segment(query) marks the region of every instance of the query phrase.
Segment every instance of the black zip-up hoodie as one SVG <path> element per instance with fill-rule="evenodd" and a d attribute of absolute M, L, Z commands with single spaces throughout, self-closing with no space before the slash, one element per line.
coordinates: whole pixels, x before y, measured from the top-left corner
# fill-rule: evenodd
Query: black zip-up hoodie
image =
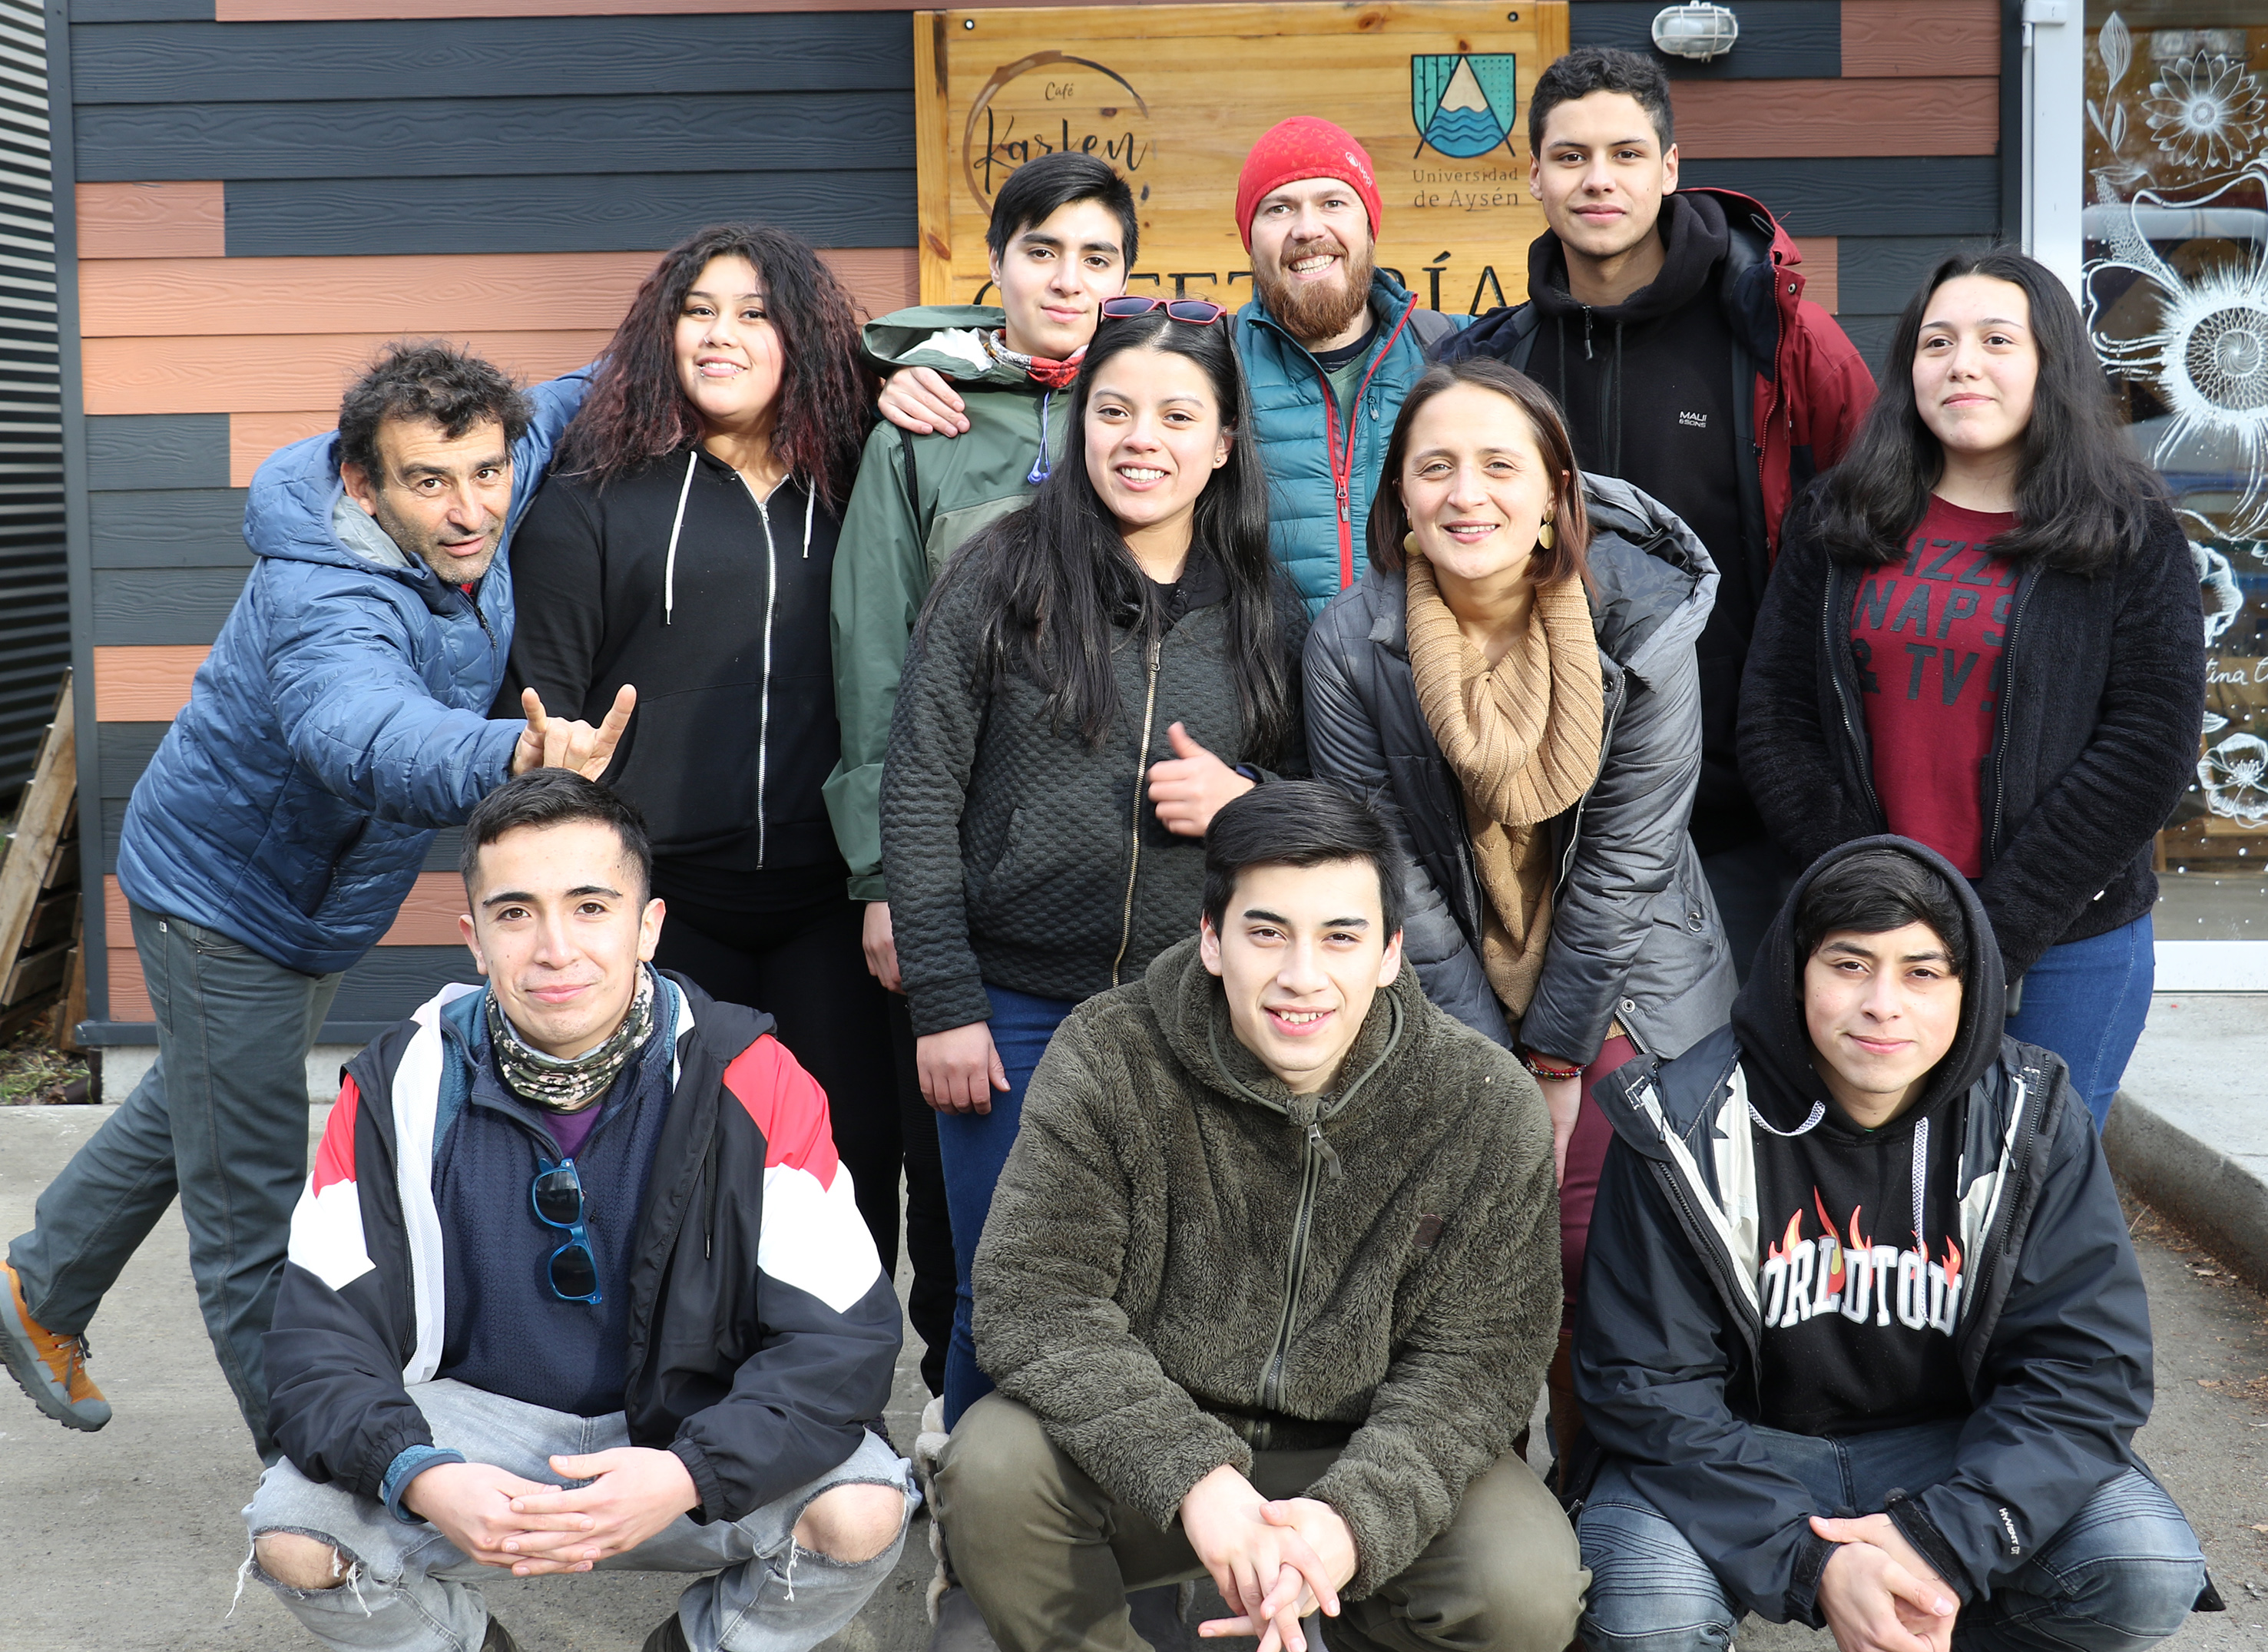
<path fill-rule="evenodd" d="M 521 690 L 535 686 L 549 712 L 598 723 L 624 682 L 636 685 L 639 703 L 605 779 L 644 812 L 659 861 L 694 863 L 725 881 L 777 868 L 838 868 L 839 859 L 821 791 L 841 751 L 835 713 L 828 606 L 840 512 L 814 498 L 805 478 L 790 476 L 761 505 L 732 467 L 696 447 L 669 454 L 600 490 L 571 474 L 551 476 L 515 536 L 512 552 L 519 605 L 509 667 L 496 714 L 518 716 Z"/>
<path fill-rule="evenodd" d="M 1957 1037 L 1911 1116 L 1935 1120 L 1956 1154 L 1948 1199 L 1965 1268 L 1952 1316 L 1952 1354 L 1968 1423 L 1952 1477 L 1891 1501 L 1888 1512 L 1913 1545 L 1965 1601 L 1992 1591 L 2066 1524 L 2097 1490 L 2137 1464 L 2131 1440 L 2151 1410 L 2152 1343 L 2144 1288 L 2100 1142 L 2058 1056 L 2005 1036 L 2002 970 L 1982 904 L 1950 863 L 1909 839 L 1874 837 L 1843 846 L 1809 868 L 1767 934 L 1728 1026 L 1670 1063 L 1634 1062 L 1598 1090 L 1616 1134 L 1601 1176 L 1573 1346 L 1574 1372 L 1589 1434 L 1691 1544 L 1739 1603 L 1768 1619 L 1822 1625 L 1815 1594 L 1830 1548 L 1807 1523 L 1819 1510 L 1801 1484 L 1776 1467 L 1752 1430 L 1768 1420 L 1761 1341 L 1774 1235 L 1762 1232 L 1757 1194 L 1765 1162 L 1791 1151 L 1780 1137 L 1829 1099 L 1812 1066 L 1792 926 L 1803 890 L 1826 867 L 1862 849 L 1893 845 L 1928 865 L 1956 893 L 1968 914 L 1973 953 Z"/>

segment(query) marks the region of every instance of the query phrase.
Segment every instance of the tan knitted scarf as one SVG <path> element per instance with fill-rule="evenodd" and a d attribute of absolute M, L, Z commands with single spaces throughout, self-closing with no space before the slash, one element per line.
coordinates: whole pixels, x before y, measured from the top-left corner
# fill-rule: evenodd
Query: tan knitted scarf
<path fill-rule="evenodd" d="M 1582 586 L 1572 578 L 1535 589 L 1528 626 L 1491 670 L 1441 598 L 1430 561 L 1413 550 L 1407 561 L 1407 645 L 1418 704 L 1463 791 L 1476 869 L 1488 905 L 1481 960 L 1492 989 L 1513 1018 L 1525 1014 L 1540 973 L 1550 928 L 1552 874 L 1546 823 L 1578 802 L 1598 775 L 1602 737 L 1603 697 L 1594 631 Z"/>

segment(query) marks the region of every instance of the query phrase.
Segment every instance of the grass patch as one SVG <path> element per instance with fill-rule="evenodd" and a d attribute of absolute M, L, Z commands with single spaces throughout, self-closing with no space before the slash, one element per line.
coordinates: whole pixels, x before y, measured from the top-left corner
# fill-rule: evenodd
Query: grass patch
<path fill-rule="evenodd" d="M 88 1069 L 84 1057 L 63 1054 L 54 1048 L 42 1027 L 27 1029 L 0 1051 L 0 1106 L 85 1102 L 88 1098 Z"/>

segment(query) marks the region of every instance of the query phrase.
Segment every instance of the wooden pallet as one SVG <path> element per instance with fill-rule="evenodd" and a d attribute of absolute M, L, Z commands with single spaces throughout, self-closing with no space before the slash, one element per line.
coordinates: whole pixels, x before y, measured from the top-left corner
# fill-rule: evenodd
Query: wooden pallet
<path fill-rule="evenodd" d="M 48 1014 L 76 986 L 83 1002 L 83 965 L 80 959 L 80 850 L 71 677 L 65 671 L 54 719 L 45 734 L 32 778 L 24 790 L 4 859 L 0 859 L 0 1040 L 5 1040 Z M 69 1039 L 69 1024 L 60 1028 L 58 1043 Z"/>

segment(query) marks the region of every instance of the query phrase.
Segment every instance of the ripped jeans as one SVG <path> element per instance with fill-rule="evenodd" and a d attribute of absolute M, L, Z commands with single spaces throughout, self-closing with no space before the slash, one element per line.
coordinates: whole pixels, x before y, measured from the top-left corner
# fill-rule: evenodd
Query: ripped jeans
<path fill-rule="evenodd" d="M 846 1564 L 799 1547 L 792 1536 L 803 1510 L 820 1494 L 842 1484 L 888 1484 L 906 1493 L 908 1518 L 918 1501 L 908 1465 L 871 1432 L 843 1464 L 734 1523 L 679 1520 L 636 1549 L 600 1561 L 595 1569 L 704 1573 L 680 1596 L 678 1618 L 692 1652 L 798 1652 L 819 1644 L 847 1625 L 893 1571 L 905 1535 L 869 1561 Z M 350 1564 L 340 1585 L 321 1590 L 291 1589 L 248 1563 L 309 1632 L 328 1646 L 354 1652 L 478 1652 L 488 1619 L 480 1580 L 508 1574 L 467 1559 L 434 1525 L 398 1521 L 383 1505 L 338 1486 L 312 1483 L 286 1459 L 267 1469 L 244 1516 L 252 1536 L 289 1531 L 328 1543 Z M 589 1420 L 554 1412 L 444 1379 L 409 1389 L 438 1443 L 529 1479 L 557 1483 L 547 1460 L 553 1455 L 585 1455 L 630 1444 L 622 1412 Z"/>

